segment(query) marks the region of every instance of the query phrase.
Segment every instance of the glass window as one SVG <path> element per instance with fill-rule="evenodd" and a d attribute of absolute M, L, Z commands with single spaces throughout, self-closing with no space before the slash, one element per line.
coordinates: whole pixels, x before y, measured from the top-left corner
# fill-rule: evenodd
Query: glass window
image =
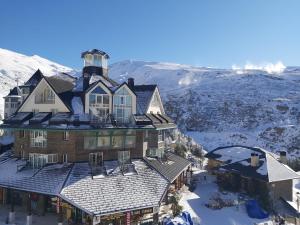
<path fill-rule="evenodd" d="M 91 94 L 89 100 L 90 100 L 90 104 L 95 104 L 96 102 L 96 95 Z"/>
<path fill-rule="evenodd" d="M 123 164 L 128 163 L 130 163 L 130 151 L 119 151 L 118 154 L 118 159 L 119 163 Z"/>
<path fill-rule="evenodd" d="M 136 137 L 134 136 L 126 136 L 125 143 L 125 147 L 128 148 L 134 148 L 135 146 L 136 141 Z"/>
<path fill-rule="evenodd" d="M 64 131 L 63 134 L 63 140 L 65 140 L 65 141 L 69 140 L 69 131 Z"/>
<path fill-rule="evenodd" d="M 121 90 L 120 88 L 114 96 L 114 114 L 117 121 L 121 123 L 128 123 L 132 113 L 132 97 L 125 87 L 121 88 Z"/>
<path fill-rule="evenodd" d="M 115 148 L 122 148 L 123 146 L 124 140 L 124 136 L 112 136 L 112 147 Z"/>
<path fill-rule="evenodd" d="M 98 152 L 96 153 L 90 153 L 89 156 L 89 161 L 92 166 L 102 166 L 103 164 L 103 154 L 102 152 Z"/>
<path fill-rule="evenodd" d="M 32 130 L 30 134 L 31 136 L 31 147 L 38 147 L 43 148 L 47 147 L 47 132 L 42 130 Z"/>
<path fill-rule="evenodd" d="M 92 64 L 93 58 L 91 54 L 86 54 L 85 57 L 85 66 L 91 66 Z"/>
<path fill-rule="evenodd" d="M 87 149 L 92 150 L 97 148 L 97 138 L 96 136 L 92 137 L 94 136 L 85 136 L 84 139 L 84 149 Z"/>
<path fill-rule="evenodd" d="M 110 136 L 99 136 L 98 139 L 98 147 L 110 147 Z"/>
<path fill-rule="evenodd" d="M 54 104 L 55 102 L 55 95 L 53 91 L 48 87 L 44 89 L 41 93 L 37 93 L 35 96 L 35 103 L 38 104 Z"/>
<path fill-rule="evenodd" d="M 92 117 L 93 120 L 103 122 L 107 120 L 109 113 L 109 95 L 103 94 L 90 94 L 90 108 L 89 112 Z"/>
<path fill-rule="evenodd" d="M 103 95 L 103 104 L 109 104 L 109 96 L 107 95 Z"/>

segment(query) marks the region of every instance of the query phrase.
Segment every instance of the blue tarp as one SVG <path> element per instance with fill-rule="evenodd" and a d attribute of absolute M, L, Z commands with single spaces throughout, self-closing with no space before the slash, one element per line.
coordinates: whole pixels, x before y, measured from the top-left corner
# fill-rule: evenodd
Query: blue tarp
<path fill-rule="evenodd" d="M 186 212 L 188 211 L 183 211 L 181 215 L 181 216 L 187 224 L 188 225 L 193 225 L 193 222 L 191 218 L 190 213 Z"/>
<path fill-rule="evenodd" d="M 259 219 L 264 219 L 269 217 L 269 214 L 263 211 L 256 200 L 248 200 L 246 203 L 246 209 L 249 217 Z"/>
<path fill-rule="evenodd" d="M 185 211 L 180 214 L 182 215 L 175 217 L 178 218 L 179 218 L 183 220 L 184 222 L 183 224 L 175 222 L 175 223 L 173 222 L 171 218 L 164 218 L 163 223 L 165 225 L 193 225 L 193 222 L 189 213 Z"/>

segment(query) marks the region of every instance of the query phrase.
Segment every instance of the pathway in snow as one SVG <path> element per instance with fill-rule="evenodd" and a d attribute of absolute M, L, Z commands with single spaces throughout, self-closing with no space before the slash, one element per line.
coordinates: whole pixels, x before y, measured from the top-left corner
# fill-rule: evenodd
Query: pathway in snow
<path fill-rule="evenodd" d="M 209 202 L 209 198 L 216 192 L 218 191 L 218 187 L 213 181 L 213 177 L 207 175 L 205 171 L 197 171 L 197 175 L 199 179 L 196 190 L 193 192 L 188 191 L 183 194 L 179 204 L 183 206 L 184 210 L 190 212 L 192 217 L 199 217 L 202 225 L 252 225 L 258 222 L 262 222 L 262 220 L 253 219 L 248 217 L 244 206 L 240 206 L 238 210 L 236 207 L 230 207 L 224 208 L 220 210 L 214 210 L 207 208 L 204 204 Z M 205 183 L 202 178 L 205 173 L 208 178 Z M 232 199 L 233 198 L 237 199 L 236 195 L 232 195 Z M 227 196 L 224 197 L 228 198 Z"/>

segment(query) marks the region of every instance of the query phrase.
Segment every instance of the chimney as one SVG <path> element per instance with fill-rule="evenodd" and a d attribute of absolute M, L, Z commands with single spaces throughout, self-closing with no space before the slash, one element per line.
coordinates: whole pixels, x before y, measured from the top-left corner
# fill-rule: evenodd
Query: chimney
<path fill-rule="evenodd" d="M 91 75 L 87 73 L 83 73 L 83 81 L 82 79 L 83 85 L 82 83 L 83 86 L 82 87 L 83 91 L 86 91 L 88 89 L 91 76 Z"/>
<path fill-rule="evenodd" d="M 128 78 L 128 83 L 127 81 L 129 88 L 133 90 L 134 86 L 134 78 Z"/>
<path fill-rule="evenodd" d="M 280 151 L 280 157 L 279 161 L 284 164 L 287 164 L 287 160 L 286 151 Z"/>
<path fill-rule="evenodd" d="M 253 167 L 257 167 L 259 163 L 259 158 L 258 154 L 254 153 L 251 153 L 251 166 Z"/>

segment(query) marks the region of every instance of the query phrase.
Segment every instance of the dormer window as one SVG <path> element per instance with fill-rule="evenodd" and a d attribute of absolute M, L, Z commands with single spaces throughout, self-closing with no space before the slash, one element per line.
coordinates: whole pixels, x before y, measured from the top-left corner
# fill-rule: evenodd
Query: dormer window
<path fill-rule="evenodd" d="M 123 123 L 128 123 L 132 114 L 132 97 L 128 91 L 123 86 L 114 96 L 114 112 L 115 118 L 118 122 Z"/>
<path fill-rule="evenodd" d="M 109 102 L 110 102 L 108 94 L 101 94 L 95 89 L 96 90 L 92 92 L 89 97 L 89 110 L 90 114 L 94 120 L 97 120 L 104 121 L 108 118 L 109 112 Z"/>

